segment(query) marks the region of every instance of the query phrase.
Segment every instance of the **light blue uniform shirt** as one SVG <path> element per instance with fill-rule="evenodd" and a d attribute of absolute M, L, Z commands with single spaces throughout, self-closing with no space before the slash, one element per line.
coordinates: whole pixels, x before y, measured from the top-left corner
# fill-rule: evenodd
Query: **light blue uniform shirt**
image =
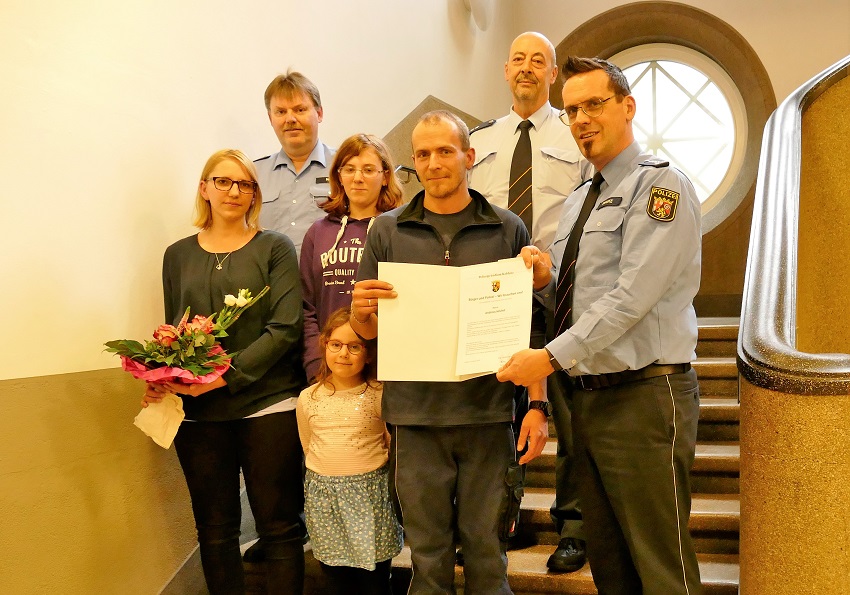
<path fill-rule="evenodd" d="M 582 176 L 592 168 L 583 158 L 568 128 L 558 118 L 558 111 L 547 102 L 529 118 L 533 125 L 529 132 L 532 149 L 532 198 L 533 212 L 532 229 L 528 230 L 534 244 L 542 250 L 548 249 L 554 238 L 564 201 L 587 176 Z M 492 204 L 507 209 L 511 166 L 514 151 L 520 135 L 517 128 L 522 119 L 512 108 L 509 115 L 500 118 L 491 126 L 479 130 L 470 136 L 471 145 L 475 150 L 475 162 L 469 176 L 469 186 L 483 194 Z"/>
<path fill-rule="evenodd" d="M 263 199 L 260 221 L 261 227 L 283 233 L 291 239 L 299 256 L 304 236 L 311 225 L 327 214 L 319 206 L 328 199 L 330 188 L 328 181 L 329 169 L 336 151 L 318 141 L 300 172 L 296 173 L 293 162 L 283 150 L 275 154 L 256 160 L 255 164 Z"/>
<path fill-rule="evenodd" d="M 603 182 L 600 195 L 584 229 L 576 265 L 573 326 L 551 341 L 546 347 L 571 376 L 618 372 L 643 368 L 651 363 L 668 364 L 688 363 L 694 359 L 697 339 L 697 322 L 692 302 L 700 283 L 701 251 L 700 204 L 692 185 L 685 175 L 675 168 L 639 165 L 646 160 L 660 161 L 642 152 L 636 141 L 602 169 Z M 555 269 L 552 283 L 543 291 L 548 304 L 554 304 L 557 276 L 568 237 L 590 186 L 585 184 L 566 202 L 551 250 Z M 663 199 L 679 194 L 675 204 Z M 649 216 L 650 209 L 662 220 Z M 666 221 L 673 207 L 674 218 Z"/>

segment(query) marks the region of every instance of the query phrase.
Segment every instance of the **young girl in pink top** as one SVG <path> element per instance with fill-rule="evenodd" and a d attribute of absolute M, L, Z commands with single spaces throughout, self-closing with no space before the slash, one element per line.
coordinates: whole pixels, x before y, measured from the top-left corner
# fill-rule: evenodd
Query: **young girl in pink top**
<path fill-rule="evenodd" d="M 305 479 L 305 513 L 314 556 L 320 563 L 326 584 L 323 593 L 384 595 L 390 593 L 390 569 L 392 560 L 402 549 L 402 533 L 391 504 L 388 487 L 388 434 L 381 416 L 382 387 L 374 378 L 374 350 L 357 336 L 348 323 L 350 310 L 344 307 L 331 315 L 319 337 L 322 357 L 317 383 L 301 392 L 296 409 L 298 428 L 307 468 Z"/>

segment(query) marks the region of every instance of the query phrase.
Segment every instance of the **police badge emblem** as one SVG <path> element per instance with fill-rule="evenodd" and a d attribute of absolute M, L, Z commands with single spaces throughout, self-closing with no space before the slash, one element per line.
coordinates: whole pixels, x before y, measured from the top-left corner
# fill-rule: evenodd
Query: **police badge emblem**
<path fill-rule="evenodd" d="M 494 280 L 496 281 L 492 281 L 492 291 L 494 292 L 498 292 L 500 288 L 500 280 Z"/>
<path fill-rule="evenodd" d="M 668 189 L 652 186 L 647 206 L 647 212 L 650 217 L 659 221 L 665 222 L 672 221 L 675 217 L 680 194 Z"/>

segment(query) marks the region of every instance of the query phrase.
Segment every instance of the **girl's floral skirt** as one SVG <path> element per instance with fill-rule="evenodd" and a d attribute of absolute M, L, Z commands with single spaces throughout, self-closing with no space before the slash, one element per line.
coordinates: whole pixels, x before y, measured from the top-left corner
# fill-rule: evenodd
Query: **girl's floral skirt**
<path fill-rule="evenodd" d="M 401 551 L 403 543 L 402 531 L 390 501 L 388 483 L 388 466 L 353 476 L 324 476 L 307 469 L 305 477 L 305 516 L 314 556 L 318 560 L 330 566 L 347 566 L 373 570 L 376 563 L 395 557 Z"/>

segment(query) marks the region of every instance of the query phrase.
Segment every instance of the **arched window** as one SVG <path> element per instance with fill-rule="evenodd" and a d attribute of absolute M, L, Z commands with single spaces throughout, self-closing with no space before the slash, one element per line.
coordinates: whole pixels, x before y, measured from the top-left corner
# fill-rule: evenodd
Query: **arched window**
<path fill-rule="evenodd" d="M 703 213 L 707 212 L 725 195 L 740 172 L 748 132 L 744 102 L 735 84 L 719 65 L 705 55 L 683 46 L 661 43 L 636 46 L 616 54 L 609 59 L 622 68 L 629 82 L 637 104 L 637 113 L 633 122 L 636 140 L 650 152 L 669 161 L 689 176 L 703 205 Z"/>
<path fill-rule="evenodd" d="M 624 69 L 646 64 L 626 74 L 634 78 L 638 117 L 660 115 L 662 120 L 671 118 L 666 109 L 691 108 L 680 115 L 704 122 L 729 119 L 721 115 L 722 107 L 704 108 L 712 95 L 720 95 L 727 102 L 734 132 L 730 154 L 719 147 L 724 133 L 708 128 L 714 141 L 710 141 L 689 124 L 663 130 L 661 136 L 670 159 L 693 179 L 702 199 L 702 232 L 711 235 L 706 241 L 708 248 L 726 254 L 735 245 L 734 253 L 745 252 L 749 229 L 749 210 L 754 192 L 763 127 L 776 104 L 769 78 L 757 54 L 743 37 L 725 22 L 704 11 L 676 2 L 641 1 L 623 5 L 604 12 L 580 25 L 557 46 L 557 54 L 562 61 L 568 55 L 597 56 L 611 60 Z M 657 144 L 659 127 L 641 123 L 641 143 Z M 553 106 L 561 107 L 560 89 L 554 84 L 550 97 Z M 731 263 L 726 263 L 717 276 L 728 280 Z M 735 275 L 743 279 L 743 267 L 736 264 Z M 689 163 L 679 156 L 700 155 Z M 692 84 L 687 68 L 694 71 Z M 706 79 L 710 84 L 700 91 Z M 697 150 L 701 139 L 707 141 Z"/>

